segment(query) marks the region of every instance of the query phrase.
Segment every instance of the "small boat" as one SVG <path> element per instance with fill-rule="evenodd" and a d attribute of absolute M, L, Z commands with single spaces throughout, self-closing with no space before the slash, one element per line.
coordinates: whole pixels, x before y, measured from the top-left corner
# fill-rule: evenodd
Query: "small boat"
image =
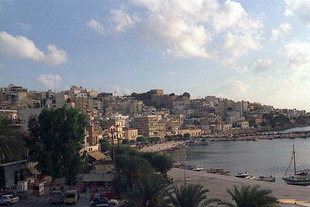
<path fill-rule="evenodd" d="M 237 173 L 235 176 L 235 177 L 240 178 L 247 178 L 251 175 L 247 172 L 243 173 Z"/>
<path fill-rule="evenodd" d="M 275 182 L 275 176 L 271 175 L 269 176 L 260 176 L 256 178 L 255 179 L 255 180 L 260 181 L 271 182 Z"/>
<path fill-rule="evenodd" d="M 288 167 L 286 171 L 284 176 L 282 178 L 287 184 L 294 185 L 306 185 L 304 186 L 310 185 L 310 169 L 305 169 L 297 171 L 296 168 L 296 154 L 294 144 L 293 145 L 293 150 L 291 159 Z M 294 171 L 294 173 L 292 174 L 287 175 L 287 173 L 290 167 L 292 161 L 293 161 Z"/>
<path fill-rule="evenodd" d="M 196 167 L 191 170 L 195 171 L 203 171 L 204 169 L 202 166 L 200 167 Z"/>
<path fill-rule="evenodd" d="M 214 169 L 210 168 L 212 169 L 207 169 L 207 173 L 209 173 L 221 175 L 229 175 L 230 171 L 224 171 L 224 169 Z"/>

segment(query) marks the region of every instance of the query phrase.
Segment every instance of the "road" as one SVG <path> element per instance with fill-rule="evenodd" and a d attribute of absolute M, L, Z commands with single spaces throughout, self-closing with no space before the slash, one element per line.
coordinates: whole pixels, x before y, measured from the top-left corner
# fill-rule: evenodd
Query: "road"
<path fill-rule="evenodd" d="M 52 207 L 61 206 L 67 206 L 63 204 L 59 205 L 53 205 L 48 203 L 48 200 L 49 196 L 42 196 L 40 197 L 30 196 L 28 200 L 21 200 L 13 206 L 16 207 L 45 207 L 54 206 Z M 80 194 L 80 199 L 79 199 L 77 204 L 75 205 L 71 205 L 69 206 L 81 207 L 85 207 L 89 206 L 89 196 L 85 194 Z"/>

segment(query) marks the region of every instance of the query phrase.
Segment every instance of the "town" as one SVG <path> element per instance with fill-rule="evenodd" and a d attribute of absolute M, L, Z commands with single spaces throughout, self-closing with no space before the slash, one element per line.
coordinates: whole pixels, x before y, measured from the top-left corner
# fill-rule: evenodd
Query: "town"
<path fill-rule="evenodd" d="M 111 186 L 116 175 L 112 173 L 115 166 L 114 146 L 129 146 L 141 152 L 143 157 L 144 153 L 177 149 L 186 145 L 184 141 L 202 137 L 210 137 L 220 140 L 237 137 L 242 140 L 244 135 L 253 135 L 264 132 L 280 130 L 296 126 L 305 126 L 310 123 L 309 114 L 305 110 L 287 109 L 279 109 L 258 103 L 251 103 L 247 101 L 237 101 L 211 96 L 199 99 L 191 99 L 191 95 L 187 91 L 180 95 L 164 93 L 163 89 L 154 89 L 144 93 L 133 93 L 129 95 L 118 96 L 113 93 L 101 92 L 81 87 L 73 86 L 68 90 L 59 92 L 47 91 L 34 91 L 11 84 L 9 86 L 0 88 L 0 116 L 9 120 L 13 129 L 22 133 L 24 137 L 31 136 L 34 132 L 34 128 L 29 128 L 33 119 L 37 119 L 44 110 L 52 110 L 64 108 L 79 110 L 86 117 L 85 130 L 82 148 L 77 148 L 81 154 L 87 153 L 87 169 L 78 182 L 74 177 L 71 184 L 77 185 L 78 192 L 87 192 L 87 196 L 92 192 L 104 191 L 111 193 Z M 1 188 L 8 190 L 19 189 L 23 192 L 28 190 L 28 182 L 32 185 L 32 195 L 43 195 L 47 186 L 56 194 L 59 190 L 53 191 L 55 184 L 50 182 L 53 178 L 40 172 L 36 162 L 28 160 L 31 150 L 18 159 L 2 159 L 0 166 L 1 172 Z M 164 172 L 172 167 L 172 162 L 168 161 L 167 167 Z M 84 196 L 84 205 L 88 202 L 88 198 Z M 121 154 L 123 150 L 118 149 L 116 153 Z M 58 187 L 66 183 L 59 181 Z M 44 187 L 43 183 L 50 183 Z M 36 144 L 32 142 L 29 147 Z M 158 144 L 153 146 L 154 142 Z"/>

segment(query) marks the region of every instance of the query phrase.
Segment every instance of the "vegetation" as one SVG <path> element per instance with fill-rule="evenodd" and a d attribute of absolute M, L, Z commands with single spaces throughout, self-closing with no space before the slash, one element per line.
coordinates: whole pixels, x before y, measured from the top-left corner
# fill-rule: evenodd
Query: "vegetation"
<path fill-rule="evenodd" d="M 51 109 L 44 109 L 38 117 L 32 117 L 29 122 L 30 137 L 28 139 L 28 143 L 35 143 L 27 146 L 31 148 L 31 159 L 38 162 L 37 167 L 43 174 L 51 175 L 54 178 L 65 177 L 67 183 L 71 185 L 75 183 L 77 174 L 82 170 L 82 158 L 80 155 L 84 139 L 84 134 L 86 126 L 86 117 L 79 110 L 71 108 L 61 107 L 63 108 Z"/>
<path fill-rule="evenodd" d="M 230 195 L 235 203 L 230 203 L 224 202 L 221 204 L 225 204 L 225 206 L 234 207 L 273 207 L 278 206 L 278 200 L 272 195 L 272 191 L 271 190 L 259 189 L 260 188 L 257 184 L 256 186 L 242 186 L 239 190 L 235 185 L 233 191 L 229 190 L 226 191 L 230 194 Z"/>
<path fill-rule="evenodd" d="M 168 206 L 179 207 L 199 207 L 206 206 L 211 203 L 213 202 L 213 200 L 209 200 L 207 199 L 207 195 L 208 189 L 204 188 L 202 185 L 196 184 L 191 184 L 185 185 L 185 184 L 178 187 L 177 185 L 173 185 L 166 189 L 166 197 L 167 195 L 166 202 L 170 205 Z"/>
<path fill-rule="evenodd" d="M 167 171 L 171 169 L 172 165 L 172 161 L 170 157 L 156 153 L 150 152 L 139 152 L 129 147 L 121 146 L 115 148 L 116 160 L 116 168 L 118 176 L 113 180 L 114 191 L 115 195 L 121 198 L 126 198 L 129 202 L 126 206 L 131 206 L 132 203 L 137 202 L 137 198 L 142 205 L 152 206 L 159 203 L 156 198 L 157 194 L 151 196 L 151 192 L 158 191 L 159 186 L 164 186 L 167 182 L 166 175 Z M 137 192 L 144 193 L 141 197 L 136 197 Z M 152 185 L 155 189 L 151 188 Z M 157 171 L 159 173 L 154 173 Z"/>
<path fill-rule="evenodd" d="M 123 139 L 122 142 L 122 144 L 129 144 L 130 143 L 128 139 Z"/>
<path fill-rule="evenodd" d="M 106 139 L 100 139 L 99 141 L 101 152 L 103 152 L 110 151 L 112 147 L 108 140 Z"/>
<path fill-rule="evenodd" d="M 159 174 L 154 174 L 156 175 L 149 175 L 139 180 L 134 184 L 132 188 L 128 193 L 129 201 L 125 206 L 131 206 L 152 207 L 161 206 L 164 202 L 162 195 L 162 189 L 164 189 L 167 185 L 166 181 L 163 177 L 163 176 Z"/>
<path fill-rule="evenodd" d="M 13 126 L 11 120 L 5 117 L 0 116 L 0 163 L 4 163 L 21 160 L 21 159 L 25 158 L 26 150 L 25 145 L 20 132 L 17 128 Z"/>

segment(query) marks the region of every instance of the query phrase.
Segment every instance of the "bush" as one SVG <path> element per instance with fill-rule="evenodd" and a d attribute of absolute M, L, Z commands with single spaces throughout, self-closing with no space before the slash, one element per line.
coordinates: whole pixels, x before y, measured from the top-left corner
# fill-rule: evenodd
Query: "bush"
<path fill-rule="evenodd" d="M 127 139 L 123 139 L 122 142 L 122 144 L 129 144 L 129 140 Z"/>

